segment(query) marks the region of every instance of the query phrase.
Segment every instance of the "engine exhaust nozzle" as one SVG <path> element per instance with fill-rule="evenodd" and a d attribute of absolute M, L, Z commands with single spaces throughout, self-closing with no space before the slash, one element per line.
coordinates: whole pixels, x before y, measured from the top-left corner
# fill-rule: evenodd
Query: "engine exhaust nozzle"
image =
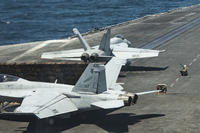
<path fill-rule="evenodd" d="M 125 95 L 119 95 L 118 100 L 123 100 L 124 102 L 125 107 L 126 106 L 130 106 L 132 102 L 133 98 L 132 100 L 132 97 Z"/>
<path fill-rule="evenodd" d="M 81 61 L 82 59 L 85 63 L 86 62 L 89 60 L 89 54 L 85 53 L 83 53 L 81 57 Z"/>
<path fill-rule="evenodd" d="M 96 53 L 92 53 L 90 57 L 90 61 L 94 62 L 95 61 L 97 60 L 98 54 Z"/>
<path fill-rule="evenodd" d="M 125 93 L 127 94 L 123 94 L 119 95 L 118 100 L 123 100 L 126 107 L 127 106 L 128 106 L 136 104 L 138 99 L 138 95 L 137 94 L 129 93 Z"/>

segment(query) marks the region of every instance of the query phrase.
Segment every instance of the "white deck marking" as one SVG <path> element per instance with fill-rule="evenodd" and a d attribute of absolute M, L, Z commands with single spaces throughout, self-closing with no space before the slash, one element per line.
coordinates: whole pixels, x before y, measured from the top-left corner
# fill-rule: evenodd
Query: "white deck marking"
<path fill-rule="evenodd" d="M 197 58 L 195 58 L 194 57 L 193 62 L 196 62 Z"/>
<path fill-rule="evenodd" d="M 17 60 L 25 56 L 26 55 L 30 54 L 31 53 L 44 47 L 50 44 L 55 43 L 63 43 L 67 41 L 68 40 L 64 39 L 62 40 L 50 40 L 42 42 L 40 43 L 42 44 L 38 44 L 34 47 L 30 49 L 16 57 L 8 61 L 8 62 L 12 62 Z"/>
<path fill-rule="evenodd" d="M 174 83 L 173 83 L 169 86 L 172 87 L 174 86 Z"/>
<path fill-rule="evenodd" d="M 178 78 L 174 81 L 178 82 L 179 78 Z"/>

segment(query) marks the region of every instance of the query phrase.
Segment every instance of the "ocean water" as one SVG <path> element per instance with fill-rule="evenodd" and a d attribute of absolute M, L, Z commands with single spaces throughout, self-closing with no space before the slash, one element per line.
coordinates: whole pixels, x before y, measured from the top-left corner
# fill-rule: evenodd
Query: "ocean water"
<path fill-rule="evenodd" d="M 1 0 L 0 5 L 0 45 L 12 44 L 28 42 L 36 41 L 40 40 L 59 39 L 68 37 L 73 35 L 72 30 L 76 26 L 81 33 L 86 32 L 90 29 L 97 27 L 99 28 L 115 24 L 145 16 L 146 15 L 158 13 L 167 11 L 173 9 L 192 5 L 200 3 L 200 0 Z"/>

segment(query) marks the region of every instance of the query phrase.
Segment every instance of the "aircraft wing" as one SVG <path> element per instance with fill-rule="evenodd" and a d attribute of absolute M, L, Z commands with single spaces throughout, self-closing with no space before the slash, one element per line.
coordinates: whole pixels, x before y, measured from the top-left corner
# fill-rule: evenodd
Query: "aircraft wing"
<path fill-rule="evenodd" d="M 35 92 L 29 96 L 25 97 L 20 107 L 18 107 L 15 111 L 15 113 L 20 114 L 33 114 L 37 116 L 37 117 L 41 119 L 50 117 L 62 114 L 64 114 L 76 111 L 78 110 L 76 106 L 72 103 L 70 99 L 66 96 L 65 95 L 54 92 L 52 92 L 46 89 L 42 89 Z"/>
<path fill-rule="evenodd" d="M 140 49 L 142 48 L 130 48 L 118 47 L 114 47 L 112 52 L 114 56 L 115 56 L 122 59 L 134 59 L 143 58 L 156 57 L 158 56 L 160 51 L 158 50 Z"/>
<path fill-rule="evenodd" d="M 75 49 L 73 50 L 66 50 L 62 51 L 46 52 L 41 55 L 42 60 L 43 59 L 48 59 L 63 60 L 75 60 L 80 61 L 81 59 L 81 57 L 84 51 L 84 49 Z"/>

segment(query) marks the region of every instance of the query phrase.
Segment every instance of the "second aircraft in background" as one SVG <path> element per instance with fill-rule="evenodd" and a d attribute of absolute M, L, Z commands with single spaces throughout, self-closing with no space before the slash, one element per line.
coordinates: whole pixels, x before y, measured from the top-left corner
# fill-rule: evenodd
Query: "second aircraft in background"
<path fill-rule="evenodd" d="M 110 27 L 105 34 L 104 32 L 104 34 L 99 45 L 92 47 L 89 46 L 89 45 L 79 32 L 78 29 L 74 28 L 73 31 L 75 35 L 77 35 L 83 47 L 83 49 L 77 49 L 60 51 L 50 52 L 46 52 L 42 54 L 41 58 L 44 59 L 63 60 L 81 60 L 85 62 L 89 62 L 106 61 L 113 57 L 118 57 L 118 58 L 126 60 L 126 62 L 134 59 L 143 58 L 155 57 L 162 51 L 156 50 L 145 49 L 139 48 L 133 48 L 129 47 L 131 43 L 120 35 L 116 35 L 116 36 L 110 39 L 111 31 Z"/>

